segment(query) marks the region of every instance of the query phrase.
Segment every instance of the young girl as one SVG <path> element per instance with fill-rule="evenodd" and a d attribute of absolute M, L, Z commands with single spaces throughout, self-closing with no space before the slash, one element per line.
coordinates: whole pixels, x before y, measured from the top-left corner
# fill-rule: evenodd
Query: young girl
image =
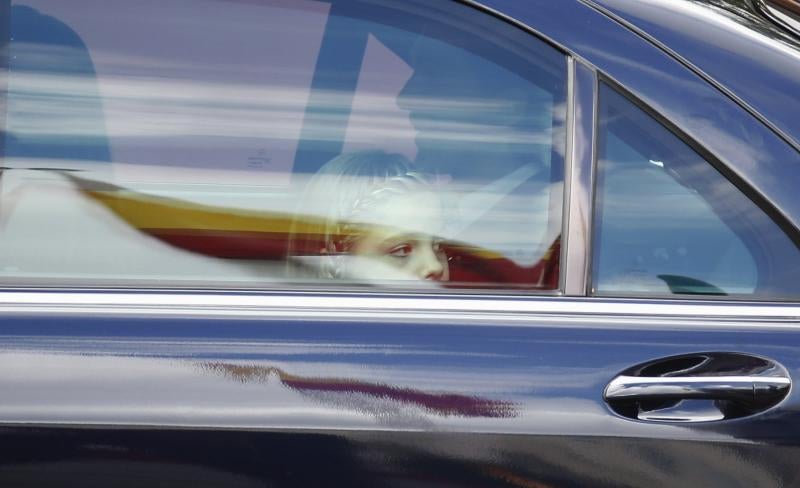
<path fill-rule="evenodd" d="M 296 268 L 298 261 L 315 278 L 344 279 L 362 281 L 424 280 L 447 281 L 449 276 L 447 259 L 440 242 L 443 221 L 441 201 L 421 174 L 414 171 L 413 165 L 405 156 L 378 151 L 365 151 L 341 155 L 326 163 L 309 181 L 293 226 L 289 247 L 290 264 Z"/>

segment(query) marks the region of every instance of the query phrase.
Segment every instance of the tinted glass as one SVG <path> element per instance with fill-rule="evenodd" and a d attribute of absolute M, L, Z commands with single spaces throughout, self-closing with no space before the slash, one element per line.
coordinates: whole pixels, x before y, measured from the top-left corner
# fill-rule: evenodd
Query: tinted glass
<path fill-rule="evenodd" d="M 720 295 L 783 299 L 800 297 L 800 283 L 797 279 L 800 262 L 799 249 L 776 224 L 744 194 L 690 147 L 626 98 L 608 86 L 602 85 L 600 93 L 600 123 L 593 279 L 593 292 L 601 294 L 669 295 L 674 294 Z"/>
<path fill-rule="evenodd" d="M 383 286 L 515 288 L 548 291 L 557 288 L 563 175 L 566 60 L 563 55 L 524 32 L 455 2 L 270 0 L 252 2 L 213 0 L 142 1 L 104 0 L 18 0 L 11 4 L 11 51 L 4 169 L 0 194 L 0 279 L 7 283 L 180 284 L 208 286 L 272 286 L 276 283 L 345 283 Z"/>

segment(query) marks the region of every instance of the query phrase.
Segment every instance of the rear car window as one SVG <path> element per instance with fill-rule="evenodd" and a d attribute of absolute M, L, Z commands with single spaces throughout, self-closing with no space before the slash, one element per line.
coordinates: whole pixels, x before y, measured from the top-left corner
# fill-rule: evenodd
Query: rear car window
<path fill-rule="evenodd" d="M 6 284 L 178 285 L 223 287 L 319 284 L 546 290 L 558 289 L 563 176 L 566 59 L 562 53 L 505 23 L 455 2 L 270 0 L 261 2 L 190 0 L 129 2 L 120 0 L 13 0 L 10 17 L 10 54 L 0 209 L 0 280 Z"/>
<path fill-rule="evenodd" d="M 800 265 L 800 251 L 788 236 L 766 214 L 712 165 L 678 137 L 620 93 L 607 85 L 601 83 L 599 114 L 598 179 L 597 183 L 592 285 L 593 293 L 601 295 L 692 295 L 725 296 L 766 299 L 797 299 L 800 295 L 797 270 Z"/>

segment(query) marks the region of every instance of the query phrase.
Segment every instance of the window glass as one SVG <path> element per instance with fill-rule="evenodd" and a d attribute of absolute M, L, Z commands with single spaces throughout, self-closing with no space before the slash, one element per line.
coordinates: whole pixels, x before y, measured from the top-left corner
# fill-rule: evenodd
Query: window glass
<path fill-rule="evenodd" d="M 332 282 L 384 286 L 504 288 L 546 290 L 557 289 L 563 177 L 566 60 L 564 55 L 526 33 L 458 3 L 411 0 L 268 0 L 250 3 L 236 0 L 73 0 L 14 0 L 11 7 L 10 56 L 4 150 L 6 162 L 0 182 L 0 279 L 5 283 L 58 284 L 149 284 L 271 287 L 276 283 L 315 284 Z"/>
<path fill-rule="evenodd" d="M 677 295 L 723 295 L 780 299 L 800 297 L 797 271 L 800 267 L 800 253 L 797 247 L 769 217 L 710 164 L 672 133 L 622 95 L 606 85 L 601 85 L 595 239 L 593 267 L 593 291 L 598 294 Z"/>

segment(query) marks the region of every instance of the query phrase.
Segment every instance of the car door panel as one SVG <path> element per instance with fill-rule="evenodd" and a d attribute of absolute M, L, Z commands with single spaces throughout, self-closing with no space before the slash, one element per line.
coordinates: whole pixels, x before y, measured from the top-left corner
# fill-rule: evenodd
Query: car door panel
<path fill-rule="evenodd" d="M 794 376 L 800 366 L 793 307 L 778 308 L 782 315 L 742 322 L 728 317 L 678 319 L 633 313 L 624 320 L 580 315 L 581 301 L 576 301 L 573 313 L 484 316 L 474 312 L 465 324 L 446 316 L 440 319 L 402 311 L 360 322 L 358 309 L 351 320 L 328 316 L 309 321 L 300 310 L 292 317 L 269 319 L 157 317 L 127 312 L 110 318 L 71 313 L 59 320 L 33 313 L 11 316 L 4 322 L 0 387 L 3 391 L 4 446 L 8 449 L 41 449 L 40 437 L 54 439 L 39 461 L 42 473 L 59 473 L 50 464 L 81 470 L 112 459 L 139 476 L 155 476 L 161 468 L 192 476 L 210 470 L 291 487 L 334 479 L 341 485 L 409 484 L 424 480 L 435 486 L 471 486 L 504 482 L 529 486 L 640 486 L 644 484 L 724 486 L 762 486 L 773 480 L 790 487 L 796 475 L 790 460 L 797 454 L 798 397 L 795 389 L 780 405 L 754 416 L 719 422 L 678 423 L 629 420 L 613 413 L 602 399 L 605 386 L 624 369 L 655 359 L 697 352 L 738 352 L 772 359 Z M 31 464 L 3 456 L 5 476 L 24 476 Z M 678 305 L 663 308 L 678 314 Z M 146 453 L 152 463 L 137 460 Z"/>

